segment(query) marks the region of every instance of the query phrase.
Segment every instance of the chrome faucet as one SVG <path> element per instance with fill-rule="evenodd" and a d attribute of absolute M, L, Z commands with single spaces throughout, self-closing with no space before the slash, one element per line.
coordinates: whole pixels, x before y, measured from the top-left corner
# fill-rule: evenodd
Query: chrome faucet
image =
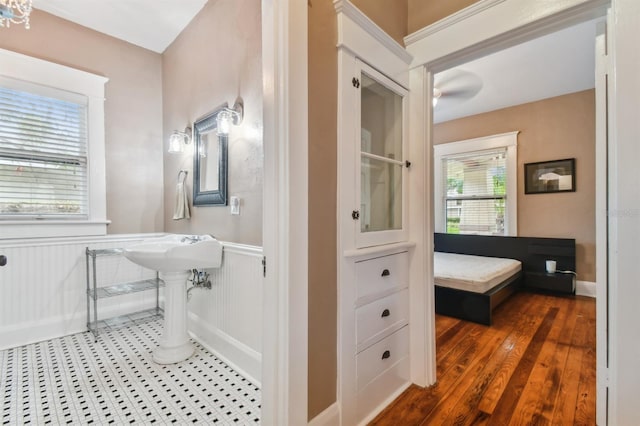
<path fill-rule="evenodd" d="M 186 243 L 184 242 L 191 244 L 201 241 L 201 240 L 200 236 L 194 235 L 192 236 L 186 236 L 181 239 L 181 243 Z"/>

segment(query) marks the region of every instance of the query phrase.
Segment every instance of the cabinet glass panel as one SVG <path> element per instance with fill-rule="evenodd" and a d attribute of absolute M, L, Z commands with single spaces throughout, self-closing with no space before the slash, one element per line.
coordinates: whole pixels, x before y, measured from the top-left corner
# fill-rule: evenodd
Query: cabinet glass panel
<path fill-rule="evenodd" d="M 361 232 L 372 232 L 402 228 L 402 166 L 396 164 L 374 159 L 363 156 L 361 164 L 361 214 L 360 218 Z"/>
<path fill-rule="evenodd" d="M 361 139 L 361 151 L 390 159 L 402 160 L 402 96 L 362 73 L 361 108 L 361 127 L 365 130 Z"/>
<path fill-rule="evenodd" d="M 403 119 L 402 115 L 403 97 L 363 73 L 362 78 L 361 103 L 361 168 L 360 172 L 361 192 L 360 221 L 362 233 L 402 229 L 402 186 L 403 160 L 402 155 Z"/>

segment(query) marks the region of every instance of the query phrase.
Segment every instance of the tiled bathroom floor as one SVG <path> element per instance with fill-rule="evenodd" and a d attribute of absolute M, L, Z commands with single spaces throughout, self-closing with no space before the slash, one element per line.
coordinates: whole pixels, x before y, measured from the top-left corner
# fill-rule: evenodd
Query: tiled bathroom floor
<path fill-rule="evenodd" d="M 171 365 L 158 365 L 151 360 L 151 353 L 161 333 L 162 326 L 159 320 L 104 332 L 96 344 L 91 333 L 86 332 L 8 350 L 0 351 L 0 425 L 29 424 L 41 425 L 78 424 L 204 424 L 240 425 L 259 424 L 260 414 L 260 390 L 197 343 L 194 355 L 186 361 Z"/>

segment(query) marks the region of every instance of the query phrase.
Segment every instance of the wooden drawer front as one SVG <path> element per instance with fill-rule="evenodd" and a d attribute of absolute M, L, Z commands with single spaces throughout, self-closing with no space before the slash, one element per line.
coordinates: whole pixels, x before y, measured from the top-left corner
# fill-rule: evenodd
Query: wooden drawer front
<path fill-rule="evenodd" d="M 370 382 L 383 373 L 408 356 L 409 344 L 409 337 L 408 326 L 406 326 L 363 351 L 356 356 L 357 388 L 359 392 Z"/>
<path fill-rule="evenodd" d="M 358 352 L 364 349 L 381 338 L 391 330 L 400 328 L 402 326 L 408 324 L 409 312 L 408 306 L 409 302 L 407 288 L 391 295 L 372 302 L 361 307 L 356 310 L 356 324 Z"/>
<path fill-rule="evenodd" d="M 408 253 L 405 252 L 372 259 L 356 263 L 357 299 L 397 288 L 403 288 L 408 286 L 408 272 L 409 266 Z"/>

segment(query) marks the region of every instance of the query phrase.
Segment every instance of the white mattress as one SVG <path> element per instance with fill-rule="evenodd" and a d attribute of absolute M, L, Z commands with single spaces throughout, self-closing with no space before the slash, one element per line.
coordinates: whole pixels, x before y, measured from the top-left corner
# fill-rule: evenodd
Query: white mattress
<path fill-rule="evenodd" d="M 434 252 L 434 271 L 435 285 L 479 293 L 484 293 L 520 271 L 522 267 L 520 261 L 512 259 Z"/>

